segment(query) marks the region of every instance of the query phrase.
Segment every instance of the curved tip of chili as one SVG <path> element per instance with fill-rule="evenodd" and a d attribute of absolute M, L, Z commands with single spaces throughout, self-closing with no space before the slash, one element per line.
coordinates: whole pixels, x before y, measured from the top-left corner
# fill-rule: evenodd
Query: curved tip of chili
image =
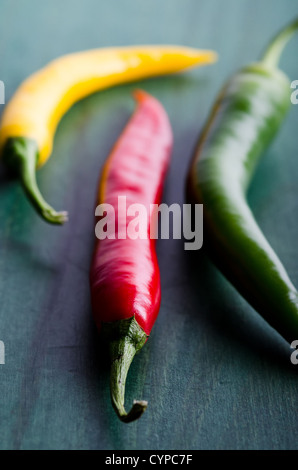
<path fill-rule="evenodd" d="M 218 53 L 212 50 L 207 50 L 193 49 L 194 66 L 195 65 L 203 64 L 205 65 L 215 63 L 218 59 Z"/>
<path fill-rule="evenodd" d="M 131 409 L 128 413 L 123 414 L 119 414 L 118 410 L 116 410 L 118 416 L 121 421 L 127 423 L 132 422 L 138 419 L 139 419 L 146 409 L 148 404 L 148 402 L 144 401 L 138 401 L 134 400 L 133 405 Z"/>
<path fill-rule="evenodd" d="M 203 55 L 204 62 L 207 64 L 211 64 L 217 62 L 218 60 L 218 54 L 214 51 L 205 51 Z M 202 52 L 201 55 L 202 57 Z"/>
<path fill-rule="evenodd" d="M 47 208 L 42 211 L 42 216 L 44 220 L 52 224 L 61 225 L 68 221 L 68 212 L 65 211 L 57 212 L 52 208 Z"/>
<path fill-rule="evenodd" d="M 125 385 L 128 372 L 133 359 L 136 354 L 143 346 L 147 340 L 148 336 L 138 324 L 134 317 L 118 321 L 108 324 L 106 323 L 102 325 L 104 336 L 109 338 L 109 346 L 111 361 L 110 384 L 111 399 L 114 410 L 121 421 L 127 423 L 138 419 L 143 414 L 147 407 L 147 401 L 139 400 L 134 400 L 132 408 L 127 412 L 124 405 L 125 399 Z"/>

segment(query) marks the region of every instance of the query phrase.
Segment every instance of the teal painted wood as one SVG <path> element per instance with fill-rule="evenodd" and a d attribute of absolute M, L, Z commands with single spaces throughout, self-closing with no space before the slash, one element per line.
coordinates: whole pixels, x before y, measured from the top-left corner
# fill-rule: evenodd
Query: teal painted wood
<path fill-rule="evenodd" d="M 93 209 L 99 172 L 105 159 L 133 109 L 132 84 L 99 93 L 76 105 L 63 120 L 57 132 L 52 158 L 37 175 L 42 191 L 55 208 L 69 210 L 70 222 L 63 227 L 49 227 L 35 215 L 18 184 L 0 169 L 0 339 L 5 345 L 5 364 L 0 366 L 0 449 L 179 449 L 297 449 L 298 366 L 291 365 L 289 346 L 266 325 L 209 262 L 202 251 L 196 254 L 184 252 L 182 240 L 158 241 L 158 251 L 162 281 L 162 303 L 159 317 L 150 339 L 133 363 L 127 386 L 128 404 L 134 398 L 149 400 L 148 410 L 139 422 L 126 425 L 118 421 L 110 405 L 107 362 L 91 316 L 88 273 L 94 238 Z M 141 2 L 126 0 L 120 2 L 67 0 L 50 2 L 2 0 L 0 8 L 0 78 L 5 83 L 7 101 L 24 78 L 57 56 L 69 52 L 95 47 L 145 43 L 174 43 L 217 50 L 220 58 L 216 65 L 179 76 L 147 81 L 137 84 L 161 100 L 169 114 L 175 135 L 175 144 L 172 163 L 164 194 L 164 202 L 184 202 L 184 179 L 195 142 L 217 92 L 224 80 L 240 66 L 257 58 L 273 34 L 297 14 L 297 2 L 270 0 L 177 0 Z M 298 106 L 293 106 L 281 133 L 268 151 L 259 167 L 250 191 L 250 202 L 258 220 L 286 266 L 294 282 L 298 284 L 297 225 L 297 124 Z M 288 47 L 282 59 L 282 67 L 293 80 L 298 78 L 296 37 Z"/>

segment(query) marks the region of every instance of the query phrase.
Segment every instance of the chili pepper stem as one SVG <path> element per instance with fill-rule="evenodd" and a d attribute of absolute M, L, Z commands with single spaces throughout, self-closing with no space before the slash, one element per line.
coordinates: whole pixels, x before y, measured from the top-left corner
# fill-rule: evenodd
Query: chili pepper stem
<path fill-rule="evenodd" d="M 110 323 L 103 324 L 103 335 L 108 338 L 111 363 L 110 388 L 112 404 L 120 420 L 127 423 L 135 420 L 139 418 L 147 408 L 147 401 L 134 401 L 131 410 L 127 413 L 124 406 L 125 398 L 125 388 L 126 380 L 129 368 L 136 353 L 140 350 L 147 340 L 147 336 L 137 322 L 134 317 L 128 319 Z"/>
<path fill-rule="evenodd" d="M 67 212 L 57 212 L 46 202 L 41 194 L 36 181 L 36 165 L 38 157 L 38 150 L 37 145 L 33 139 L 18 137 L 18 138 L 9 138 L 3 150 L 3 162 L 20 177 L 24 189 L 36 210 L 48 223 L 60 225 L 67 221 Z"/>
<path fill-rule="evenodd" d="M 111 397 L 113 406 L 119 418 L 125 422 L 129 422 L 138 419 L 146 409 L 147 405 L 147 401 L 134 401 L 133 405 L 130 411 L 127 413 L 124 406 L 126 377 L 131 363 L 136 353 L 136 349 L 129 339 L 126 338 L 118 342 L 114 342 L 111 348 L 115 357 L 112 361 L 111 370 L 111 378 L 110 382 L 111 390 Z"/>
<path fill-rule="evenodd" d="M 287 26 L 280 31 L 270 43 L 266 50 L 264 54 L 261 62 L 266 66 L 273 68 L 277 68 L 278 64 L 281 54 L 284 48 L 293 35 L 298 31 L 298 18 L 297 18 Z"/>

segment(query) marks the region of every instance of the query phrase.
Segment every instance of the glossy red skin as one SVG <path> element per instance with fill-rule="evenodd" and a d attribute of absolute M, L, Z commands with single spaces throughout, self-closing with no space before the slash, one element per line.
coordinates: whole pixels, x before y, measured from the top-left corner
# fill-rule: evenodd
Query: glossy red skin
<path fill-rule="evenodd" d="M 90 274 L 91 294 L 93 313 L 97 326 L 101 327 L 102 322 L 113 322 L 129 318 L 133 316 L 148 336 L 159 312 L 161 298 L 160 275 L 155 248 L 155 240 L 150 238 L 150 217 L 148 217 L 147 232 L 147 239 L 118 239 L 118 228 L 116 223 L 116 239 L 106 239 L 97 241 L 93 257 Z M 131 204 L 137 203 L 146 206 L 148 215 L 150 204 L 160 204 L 163 186 L 170 159 L 173 142 L 172 130 L 166 113 L 159 101 L 143 91 L 139 91 L 134 94 L 138 102 L 136 110 L 112 151 L 104 167 L 100 182 L 98 204 L 105 203 L 111 204 L 114 208 L 117 222 L 118 214 L 118 196 L 126 196 L 127 207 Z M 127 217 L 128 224 L 132 217 Z"/>

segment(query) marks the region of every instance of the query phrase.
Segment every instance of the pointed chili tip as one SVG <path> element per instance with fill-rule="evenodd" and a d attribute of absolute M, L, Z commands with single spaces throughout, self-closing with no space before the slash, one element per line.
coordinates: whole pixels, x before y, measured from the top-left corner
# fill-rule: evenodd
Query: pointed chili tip
<path fill-rule="evenodd" d="M 218 61 L 218 53 L 214 51 L 208 50 L 204 51 L 201 51 L 201 54 L 198 54 L 198 60 L 199 64 L 201 62 L 206 64 L 210 64 L 214 63 Z"/>
<path fill-rule="evenodd" d="M 133 94 L 133 96 L 138 103 L 140 103 L 144 101 L 150 97 L 152 98 L 148 93 L 141 89 L 135 89 L 132 94 Z"/>
<path fill-rule="evenodd" d="M 191 68 L 200 66 L 204 66 L 216 62 L 218 59 L 218 54 L 215 50 L 207 49 L 202 49 L 190 47 L 187 47 L 181 46 L 181 50 L 185 52 L 187 56 L 189 64 L 183 68 Z"/>

